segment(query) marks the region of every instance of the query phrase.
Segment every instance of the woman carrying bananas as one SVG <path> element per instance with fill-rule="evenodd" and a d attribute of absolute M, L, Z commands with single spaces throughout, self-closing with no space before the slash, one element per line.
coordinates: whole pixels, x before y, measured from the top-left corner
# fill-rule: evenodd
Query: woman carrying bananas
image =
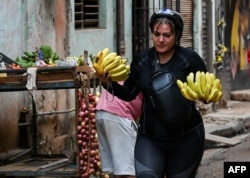
<path fill-rule="evenodd" d="M 143 93 L 142 115 L 138 126 L 139 128 L 135 148 L 135 165 L 137 178 L 162 178 L 165 176 L 168 178 L 194 178 L 203 155 L 205 135 L 203 121 L 193 102 L 184 98 L 176 84 L 176 80 L 186 81 L 186 78 L 190 72 L 196 73 L 198 71 L 207 71 L 204 63 L 200 56 L 193 50 L 180 46 L 179 42 L 182 35 L 184 24 L 180 13 L 169 9 L 162 9 L 152 15 L 150 19 L 149 25 L 152 35 L 153 47 L 137 54 L 131 63 L 129 77 L 125 80 L 124 85 L 120 85 L 110 79 L 110 75 L 99 76 L 103 86 L 111 93 L 124 100 L 129 101 L 135 98 L 139 92 Z"/>

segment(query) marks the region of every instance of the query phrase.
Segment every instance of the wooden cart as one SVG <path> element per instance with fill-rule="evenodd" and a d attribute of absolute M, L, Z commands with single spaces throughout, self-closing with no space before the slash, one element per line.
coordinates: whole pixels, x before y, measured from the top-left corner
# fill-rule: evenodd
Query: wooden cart
<path fill-rule="evenodd" d="M 11 176 L 20 176 L 27 177 L 32 176 L 37 177 L 35 176 L 71 177 L 79 177 L 79 158 L 75 155 L 71 155 L 66 153 L 55 157 L 41 157 L 37 152 L 37 140 L 36 136 L 37 126 L 36 124 L 37 120 L 37 115 L 36 111 L 35 102 L 33 102 L 32 124 L 30 125 L 33 127 L 32 144 L 32 148 L 27 149 L 15 154 L 11 159 L 15 160 L 15 157 L 20 157 L 25 154 L 28 154 L 29 156 L 23 160 L 17 162 L 7 163 L 0 167 L 0 177 Z M 86 75 L 87 79 L 89 77 L 90 69 L 88 66 L 69 67 L 45 67 L 37 69 L 36 81 L 37 90 L 44 90 L 67 89 L 77 89 L 81 87 L 81 80 L 79 80 L 79 75 Z M 27 90 L 26 86 L 27 82 L 27 75 L 25 75 L 27 69 L 23 69 L 0 70 L 0 73 L 8 73 L 7 77 L 0 77 L 0 92 L 21 91 Z M 76 109 L 78 103 L 76 98 Z"/>

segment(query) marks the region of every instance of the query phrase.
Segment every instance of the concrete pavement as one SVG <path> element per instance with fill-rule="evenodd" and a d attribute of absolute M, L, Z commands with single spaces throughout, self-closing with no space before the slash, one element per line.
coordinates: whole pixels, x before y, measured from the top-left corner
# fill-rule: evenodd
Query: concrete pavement
<path fill-rule="evenodd" d="M 242 133 L 250 131 L 250 90 L 241 90 L 243 91 L 239 91 L 231 92 L 231 98 L 234 100 L 230 100 L 225 103 L 227 103 L 225 108 L 220 108 L 215 111 L 212 111 L 207 114 L 204 114 L 203 117 L 205 125 L 206 133 L 210 133 L 216 135 L 227 137 L 231 137 Z"/>

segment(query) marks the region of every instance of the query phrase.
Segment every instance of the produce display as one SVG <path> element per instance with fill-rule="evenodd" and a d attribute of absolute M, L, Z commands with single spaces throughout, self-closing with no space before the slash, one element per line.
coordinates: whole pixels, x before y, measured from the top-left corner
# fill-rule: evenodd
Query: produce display
<path fill-rule="evenodd" d="M 41 47 L 36 49 L 36 50 L 31 52 L 29 51 L 25 51 L 23 55 L 19 57 L 16 58 L 16 63 L 22 67 L 24 68 L 38 66 L 54 66 L 56 61 L 60 59 L 59 55 L 55 52 L 52 49 L 49 45 L 42 45 Z"/>
<path fill-rule="evenodd" d="M 127 79 L 129 75 L 130 71 L 130 67 L 127 63 L 128 60 L 125 58 L 123 58 L 115 52 L 111 52 L 110 53 L 109 48 L 104 48 L 103 50 L 99 51 L 95 57 L 93 59 L 93 66 L 96 71 L 97 76 L 98 75 L 102 75 L 105 73 L 109 73 L 112 81 L 123 81 Z"/>
<path fill-rule="evenodd" d="M 78 149 L 78 153 L 77 162 L 79 166 L 80 172 L 80 177 L 84 178 L 88 178 L 92 176 L 103 178 L 109 178 L 109 174 L 102 172 L 102 167 L 100 157 L 97 130 L 96 132 L 95 109 L 96 105 L 100 96 L 100 92 L 95 92 L 95 94 L 90 92 L 90 86 L 85 83 L 90 84 L 90 76 L 85 77 L 81 77 L 82 73 L 79 76 L 83 85 L 81 88 L 77 89 L 78 104 L 77 113 L 77 127 L 76 134 Z M 69 56 L 62 60 L 57 53 L 53 51 L 51 47 L 47 45 L 43 45 L 32 52 L 26 51 L 24 53 L 21 57 L 17 57 L 16 62 L 21 68 L 36 67 L 43 67 L 66 66 L 77 66 L 86 65 L 82 54 L 78 57 L 73 56 Z M 101 59 L 101 55 L 97 58 L 106 62 L 101 65 L 106 70 L 114 74 L 113 78 L 119 77 L 120 80 L 124 75 L 119 74 L 123 66 L 126 68 L 126 72 L 130 71 L 128 70 L 126 65 L 127 59 L 123 59 L 119 56 L 114 53 L 110 53 L 110 54 L 106 56 L 106 59 Z M 117 65 L 116 71 L 111 63 L 115 61 L 121 63 L 120 67 L 119 69 Z M 104 50 L 107 55 L 110 51 Z M 87 66 L 94 70 L 92 65 Z M 12 68 L 17 67 L 13 64 Z M 91 54 L 90 57 L 94 58 Z"/>
<path fill-rule="evenodd" d="M 192 101 L 199 100 L 207 102 L 205 103 L 215 102 L 219 101 L 222 97 L 223 95 L 221 83 L 219 79 L 215 77 L 213 73 L 197 71 L 195 74 L 192 72 L 188 75 L 186 79 L 187 82 L 182 82 L 181 80 L 177 80 L 177 84 L 180 89 L 183 96 L 187 99 Z"/>

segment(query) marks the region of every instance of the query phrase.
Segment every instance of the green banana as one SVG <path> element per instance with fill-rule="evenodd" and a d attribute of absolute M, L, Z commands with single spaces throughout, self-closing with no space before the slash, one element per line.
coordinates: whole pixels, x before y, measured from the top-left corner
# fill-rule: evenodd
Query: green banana
<path fill-rule="evenodd" d="M 24 54 L 29 58 L 35 58 L 35 54 L 31 52 L 25 51 L 24 50 Z"/>
<path fill-rule="evenodd" d="M 27 62 L 23 62 L 19 61 L 18 64 L 19 65 L 24 68 L 32 67 L 34 64 L 35 63 L 31 61 Z"/>

